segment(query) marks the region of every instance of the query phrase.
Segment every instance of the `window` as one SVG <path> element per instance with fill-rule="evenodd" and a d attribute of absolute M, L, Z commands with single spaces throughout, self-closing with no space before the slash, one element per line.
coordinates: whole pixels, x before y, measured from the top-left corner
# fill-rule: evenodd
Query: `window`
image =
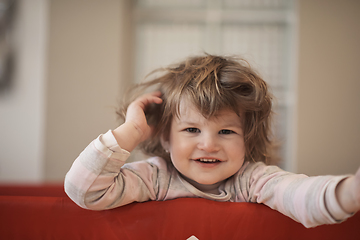
<path fill-rule="evenodd" d="M 282 144 L 281 153 L 283 161 L 279 165 L 287 170 L 293 171 L 294 155 L 294 118 L 296 98 L 295 89 L 296 84 L 294 70 L 296 50 L 296 21 L 295 0 L 138 0 L 134 6 L 135 32 L 135 56 L 134 77 L 138 82 L 148 73 L 158 67 L 165 66 L 183 59 L 191 55 L 201 54 L 205 52 L 213 54 L 226 55 L 239 55 L 249 61 L 260 73 L 269 84 L 277 100 L 274 107 L 276 113 L 274 126 L 276 135 Z"/>

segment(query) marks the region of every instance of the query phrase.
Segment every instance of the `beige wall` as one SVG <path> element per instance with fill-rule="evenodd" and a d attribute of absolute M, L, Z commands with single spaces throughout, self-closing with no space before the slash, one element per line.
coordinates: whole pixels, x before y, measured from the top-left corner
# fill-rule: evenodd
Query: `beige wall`
<path fill-rule="evenodd" d="M 299 27 L 299 69 L 298 88 L 299 92 L 298 107 L 298 136 L 297 171 L 311 175 L 324 174 L 331 174 L 354 173 L 360 165 L 359 151 L 360 147 L 360 1 L 354 0 L 299 0 L 300 29 Z"/>
<path fill-rule="evenodd" d="M 100 134 L 117 125 L 115 110 L 119 94 L 123 89 L 119 86 L 124 78 L 123 64 L 127 63 L 119 57 L 124 55 L 126 50 L 119 46 L 129 46 L 124 42 L 124 21 L 127 13 L 124 8 L 126 1 L 98 0 L 83 1 L 65 0 L 50 0 L 49 19 L 48 72 L 47 93 L 45 152 L 45 181 L 57 181 L 62 180 L 74 160 L 89 142 Z"/>

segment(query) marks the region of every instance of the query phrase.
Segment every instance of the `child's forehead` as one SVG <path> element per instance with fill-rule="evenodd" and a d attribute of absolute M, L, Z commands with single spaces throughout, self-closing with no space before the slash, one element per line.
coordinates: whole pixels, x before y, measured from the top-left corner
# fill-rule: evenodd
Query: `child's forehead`
<path fill-rule="evenodd" d="M 234 125 L 241 125 L 241 118 L 236 112 L 231 109 L 227 108 L 219 110 L 214 115 L 209 117 L 210 118 L 206 118 L 196 106 L 195 104 L 190 101 L 186 99 L 182 99 L 179 104 L 179 109 L 178 116 L 176 116 L 174 120 L 176 121 L 185 122 L 195 122 L 200 121 L 205 122 L 207 121 L 224 122 Z"/>
<path fill-rule="evenodd" d="M 179 102 L 178 105 L 178 112 L 179 114 L 183 114 L 188 113 L 186 112 L 190 110 L 193 112 L 197 112 L 202 115 L 204 115 L 203 114 L 197 105 L 187 97 L 182 97 Z M 224 112 L 236 114 L 238 115 L 241 111 L 237 112 L 235 112 L 232 108 L 228 107 L 224 107 L 226 108 L 222 108 L 211 115 L 211 117 L 213 116 L 215 117 L 223 115 Z"/>

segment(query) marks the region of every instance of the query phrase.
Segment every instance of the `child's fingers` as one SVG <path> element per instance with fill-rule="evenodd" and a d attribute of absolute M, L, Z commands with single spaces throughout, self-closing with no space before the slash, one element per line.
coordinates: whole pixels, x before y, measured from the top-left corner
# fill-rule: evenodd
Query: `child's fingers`
<path fill-rule="evenodd" d="M 148 93 L 141 96 L 140 97 L 140 98 L 145 97 L 143 98 L 148 98 L 159 102 L 159 100 L 162 101 L 161 97 L 162 95 L 163 94 L 159 91 L 155 91 L 155 92 Z"/>
<path fill-rule="evenodd" d="M 162 92 L 160 91 L 155 91 L 150 93 L 148 93 L 155 96 L 160 97 L 162 96 Z"/>
<path fill-rule="evenodd" d="M 162 93 L 160 91 L 156 91 L 148 94 L 148 99 L 150 103 L 152 103 L 161 104 L 163 100 L 161 99 Z"/>
<path fill-rule="evenodd" d="M 161 104 L 163 100 L 162 101 L 161 95 L 162 97 L 162 93 L 160 91 L 156 91 L 151 94 L 156 98 L 154 98 L 154 102 L 158 104 Z"/>
<path fill-rule="evenodd" d="M 146 107 L 153 103 L 158 104 L 162 104 L 161 93 L 162 92 L 158 91 L 156 92 L 149 93 L 141 96 L 136 99 L 130 104 L 127 110 L 126 119 L 127 120 L 133 119 L 137 122 L 139 121 L 145 123 L 146 123 L 145 113 Z"/>
<path fill-rule="evenodd" d="M 144 111 L 146 107 L 152 103 L 161 104 L 162 102 L 161 95 L 162 95 L 160 91 L 156 91 L 151 93 L 145 94 L 136 99 L 133 103 L 139 105 Z"/>
<path fill-rule="evenodd" d="M 130 104 L 127 110 L 126 117 L 126 122 L 131 123 L 136 129 L 140 130 L 141 136 L 142 134 L 141 141 L 142 141 L 148 138 L 150 135 L 153 129 L 152 128 L 147 122 L 145 111 L 148 106 L 153 103 L 157 104 L 161 104 L 162 102 L 161 96 L 161 92 L 157 91 L 157 92 L 148 93 L 141 96 L 136 99 Z"/>

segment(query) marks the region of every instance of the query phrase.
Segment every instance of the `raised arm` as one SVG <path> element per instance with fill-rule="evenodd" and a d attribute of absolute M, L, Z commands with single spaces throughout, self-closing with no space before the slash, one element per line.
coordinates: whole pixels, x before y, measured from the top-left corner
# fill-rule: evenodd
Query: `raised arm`
<path fill-rule="evenodd" d="M 140 143 L 148 138 L 151 134 L 151 128 L 147 123 L 144 112 L 148 104 L 155 103 L 161 103 L 160 92 L 142 95 L 129 105 L 125 123 L 114 130 L 101 135 L 87 146 L 83 152 L 77 157 L 65 178 L 65 190 L 69 197 L 81 207 L 97 210 L 112 208 L 130 203 L 134 201 L 144 201 L 156 198 L 157 193 L 153 186 L 153 180 L 157 178 L 156 175 L 158 171 L 156 166 L 143 162 L 137 168 L 137 172 L 126 167 L 122 168 L 126 161 L 132 150 Z"/>

